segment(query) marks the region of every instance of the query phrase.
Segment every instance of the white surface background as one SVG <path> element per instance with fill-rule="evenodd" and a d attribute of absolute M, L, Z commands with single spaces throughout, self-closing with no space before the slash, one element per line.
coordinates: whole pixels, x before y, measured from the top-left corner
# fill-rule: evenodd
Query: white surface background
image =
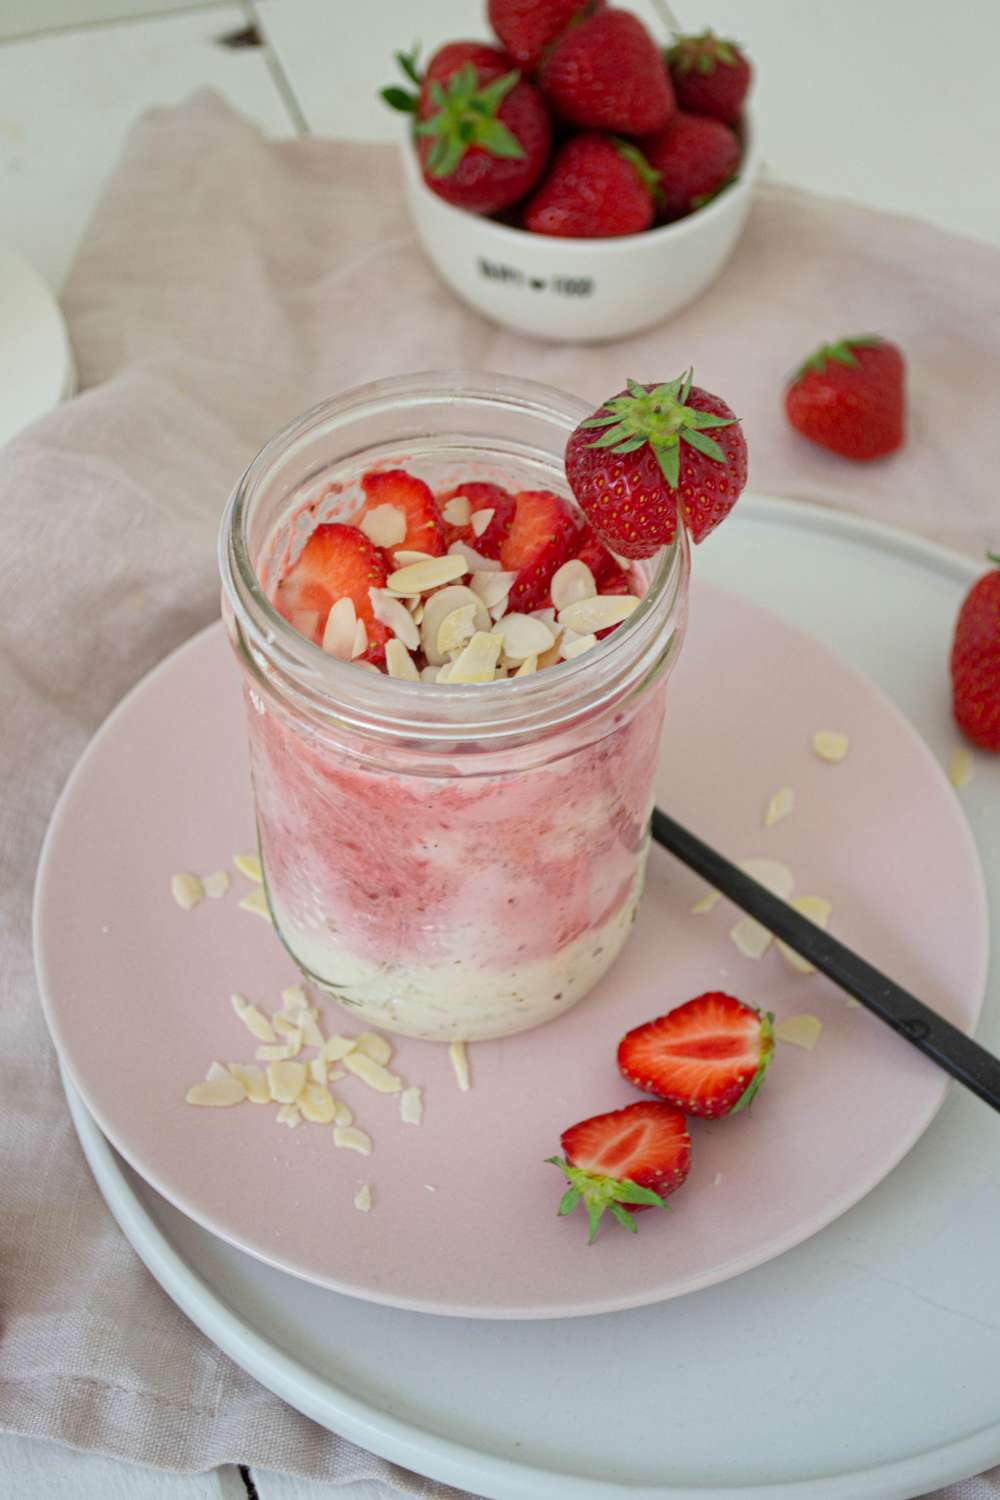
<path fill-rule="evenodd" d="M 186 0 L 0 0 L 0 239 L 25 255 L 57 290 L 132 121 L 148 105 L 175 103 L 199 86 L 214 86 L 272 136 L 311 132 L 365 139 L 396 139 L 399 124 L 376 99 L 377 86 L 392 79 L 391 52 L 419 38 L 428 50 L 445 39 L 486 34 L 479 0 L 258 0 L 199 4 Z M 808 188 L 927 218 L 950 229 L 1000 243 L 1000 86 L 1000 5 L 994 0 L 955 0 L 946 10 L 905 0 L 675 0 L 673 9 L 687 30 L 708 24 L 743 41 L 758 67 L 754 104 L 765 162 L 774 176 Z M 91 1500 L 244 1500 L 246 1486 L 235 1468 L 197 1476 L 168 1476 L 9 1436 L 0 1440 L 0 1493 L 24 1500 L 66 1495 Z M 381 1500 L 382 1491 L 362 1484 L 336 1488 L 255 1472 L 260 1500 Z M 219 39 L 254 22 L 265 45 L 233 50 Z M 633 0 L 632 8 L 653 20 L 656 0 Z"/>

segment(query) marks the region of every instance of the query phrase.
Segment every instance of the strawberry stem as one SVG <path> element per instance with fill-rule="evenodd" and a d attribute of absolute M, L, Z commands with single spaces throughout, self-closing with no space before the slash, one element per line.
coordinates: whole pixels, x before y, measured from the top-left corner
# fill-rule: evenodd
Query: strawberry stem
<path fill-rule="evenodd" d="M 774 1016 L 772 1012 L 758 1013 L 760 1020 L 760 1032 L 761 1050 L 757 1068 L 748 1086 L 730 1112 L 730 1115 L 750 1106 L 761 1086 L 775 1053 L 774 1035 L 773 1030 Z"/>
<path fill-rule="evenodd" d="M 479 147 L 497 158 L 524 159 L 524 149 L 513 133 L 497 116 L 503 101 L 520 80 L 520 73 L 515 69 L 480 88 L 476 67 L 467 62 L 450 77 L 445 88 L 436 83 L 432 86 L 431 97 L 437 111 L 434 115 L 415 126 L 415 134 L 433 140 L 426 162 L 427 171 L 434 177 L 445 177 L 453 173 L 470 147 Z"/>
<path fill-rule="evenodd" d="M 604 1212 L 609 1211 L 616 1220 L 633 1233 L 638 1229 L 634 1217 L 622 1206 L 627 1203 L 642 1204 L 669 1209 L 670 1205 L 652 1189 L 645 1188 L 627 1178 L 618 1178 L 589 1172 L 582 1168 L 571 1165 L 560 1157 L 549 1157 L 545 1162 L 555 1165 L 564 1173 L 570 1184 L 560 1202 L 557 1212 L 560 1217 L 571 1213 L 582 1200 L 587 1211 L 589 1227 L 588 1245 L 594 1243 Z"/>
<path fill-rule="evenodd" d="M 725 464 L 725 455 L 721 447 L 707 435 L 707 430 L 729 426 L 735 419 L 721 418 L 685 405 L 693 385 L 693 370 L 689 370 L 671 382 L 650 389 L 630 379 L 626 382 L 629 394 L 608 400 L 597 415 L 581 424 L 584 428 L 607 429 L 589 446 L 624 454 L 636 451 L 648 443 L 669 486 L 675 490 L 679 484 L 680 445 L 682 441 L 716 462 Z"/>
<path fill-rule="evenodd" d="M 791 377 L 789 383 L 793 384 L 804 377 L 807 372 L 811 371 L 822 374 L 826 368 L 827 362 L 831 360 L 847 367 L 856 367 L 859 363 L 853 351 L 859 348 L 876 347 L 884 341 L 877 335 L 866 334 L 840 339 L 823 345 L 807 358 Z"/>

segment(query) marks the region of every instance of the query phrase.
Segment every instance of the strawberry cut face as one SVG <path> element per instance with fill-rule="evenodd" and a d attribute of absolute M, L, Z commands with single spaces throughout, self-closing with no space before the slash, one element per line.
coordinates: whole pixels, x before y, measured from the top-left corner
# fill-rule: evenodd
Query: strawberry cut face
<path fill-rule="evenodd" d="M 459 526 L 445 523 L 446 542 L 449 546 L 460 540 L 482 556 L 499 561 L 501 551 L 513 524 L 516 506 L 514 497 L 499 486 L 482 481 L 472 481 L 458 486 L 439 497 L 442 508 L 453 498 L 463 495 L 469 502 L 472 516 L 488 510 L 493 513 L 485 530 L 478 536 L 471 523 Z"/>
<path fill-rule="evenodd" d="M 353 520 L 358 526 L 367 512 L 381 505 L 391 505 L 402 512 L 407 526 L 403 540 L 390 548 L 390 552 L 401 549 L 422 551 L 435 557 L 446 552 L 445 530 L 432 492 L 425 482 L 401 469 L 368 472 L 361 479 L 366 498 L 365 503 Z"/>
<path fill-rule="evenodd" d="M 637 1088 L 662 1098 L 691 1115 L 714 1119 L 749 1106 L 763 1080 L 774 1053 L 772 1026 L 773 1017 L 721 992 L 708 992 L 627 1033 L 618 1046 L 618 1064 L 623 1076 Z"/>
<path fill-rule="evenodd" d="M 377 663 L 382 660 L 389 632 L 374 616 L 368 589 L 385 585 L 389 570 L 385 556 L 357 527 L 340 523 L 318 525 L 309 538 L 296 562 L 275 591 L 275 607 L 298 630 L 318 645 L 322 642 L 325 625 L 331 607 L 339 599 L 347 597 L 352 600 L 357 618 L 364 621 L 369 644 L 362 659 Z"/>
<path fill-rule="evenodd" d="M 510 593 L 510 610 L 528 612 L 548 604 L 548 591 L 552 577 L 559 567 L 572 556 L 578 543 L 579 523 L 567 504 L 558 496 L 548 491 L 522 491 L 517 495 L 514 520 L 509 533 L 501 548 L 500 560 L 504 568 L 517 574 Z"/>
<path fill-rule="evenodd" d="M 561 1144 L 566 1159 L 548 1158 L 561 1169 L 570 1184 L 559 1207 L 560 1216 L 569 1213 L 582 1201 L 588 1213 L 592 1243 L 604 1212 L 609 1210 L 622 1226 L 634 1232 L 636 1228 L 632 1215 L 649 1207 L 665 1207 L 664 1198 L 682 1185 L 690 1170 L 691 1144 L 682 1111 L 662 1102 L 643 1101 L 581 1121 L 562 1133 Z"/>

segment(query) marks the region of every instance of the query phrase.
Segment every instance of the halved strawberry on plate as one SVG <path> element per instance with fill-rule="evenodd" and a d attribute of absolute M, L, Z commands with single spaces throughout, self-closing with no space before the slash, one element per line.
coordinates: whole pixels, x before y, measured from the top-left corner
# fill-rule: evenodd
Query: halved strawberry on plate
<path fill-rule="evenodd" d="M 559 1167 L 570 1183 L 559 1205 L 558 1213 L 565 1216 L 582 1201 L 589 1218 L 589 1243 L 593 1242 L 605 1210 L 632 1233 L 637 1230 L 633 1214 L 649 1207 L 668 1207 L 664 1199 L 682 1185 L 690 1170 L 691 1144 L 682 1111 L 667 1104 L 654 1101 L 640 1102 L 578 1122 L 563 1132 L 560 1139 L 565 1158 L 551 1157 L 546 1160 Z"/>
<path fill-rule="evenodd" d="M 446 552 L 445 529 L 432 491 L 424 481 L 402 469 L 366 472 L 361 481 L 365 496 L 365 503 L 353 518 L 354 525 L 361 527 L 373 542 L 393 554 L 397 549 L 414 550 L 436 557 Z"/>
<path fill-rule="evenodd" d="M 504 568 L 517 574 L 509 596 L 509 611 L 525 613 L 547 606 L 549 599 L 549 587 L 553 574 L 575 553 L 579 537 L 579 522 L 567 503 L 551 491 L 520 491 L 517 496 L 513 523 L 500 551 L 500 560 Z"/>
<path fill-rule="evenodd" d="M 513 524 L 516 509 L 515 498 L 499 486 L 488 482 L 469 481 L 441 495 L 438 502 L 444 516 L 446 544 L 450 546 L 459 540 L 484 557 L 497 560 Z M 450 502 L 463 498 L 468 501 L 470 518 L 467 522 L 449 522 L 446 515 Z"/>
<path fill-rule="evenodd" d="M 274 600 L 275 606 L 294 628 L 318 645 L 322 644 L 330 609 L 339 599 L 350 598 L 357 620 L 364 623 L 367 643 L 359 659 L 376 662 L 383 660 L 385 643 L 391 632 L 374 617 L 369 588 L 385 586 L 389 570 L 385 555 L 356 526 L 329 522 L 316 527 L 294 565 L 278 586 Z"/>
<path fill-rule="evenodd" d="M 622 1076 L 642 1091 L 650 1093 L 691 1115 L 710 1119 L 733 1113 L 749 1105 L 760 1088 L 774 1054 L 773 1016 L 722 992 L 706 992 L 664 1015 L 630 1030 L 620 1041 L 617 1057 Z"/>

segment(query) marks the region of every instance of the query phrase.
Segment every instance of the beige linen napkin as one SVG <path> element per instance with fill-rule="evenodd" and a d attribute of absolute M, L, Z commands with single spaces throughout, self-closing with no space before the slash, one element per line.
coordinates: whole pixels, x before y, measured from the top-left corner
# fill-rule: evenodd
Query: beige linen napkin
<path fill-rule="evenodd" d="M 854 510 L 978 553 L 1000 541 L 1000 514 L 980 402 L 1000 387 L 1000 251 L 922 225 L 773 186 L 761 188 L 738 257 L 710 293 L 670 324 L 620 346 L 581 349 L 541 345 L 499 331 L 460 306 L 426 266 L 410 233 L 391 149 L 317 141 L 269 144 L 214 96 L 201 94 L 180 109 L 152 112 L 140 122 L 89 230 L 64 295 L 84 393 L 0 452 L 0 1120 L 5 1154 L 0 1183 L 0 1427 L 167 1468 L 200 1469 L 231 1460 L 311 1476 L 376 1479 L 411 1495 L 455 1494 L 387 1465 L 310 1423 L 254 1383 L 201 1337 L 151 1281 L 105 1211 L 76 1145 L 37 1001 L 30 945 L 30 887 L 47 819 L 69 770 L 99 723 L 133 682 L 218 611 L 214 548 L 219 512 L 242 467 L 276 427 L 324 396 L 387 373 L 461 365 L 529 375 L 598 399 L 632 377 L 670 378 L 693 360 L 700 382 L 722 391 L 746 420 L 755 488 Z M 910 355 L 911 437 L 906 451 L 882 465 L 852 466 L 811 448 L 786 429 L 779 404 L 783 374 L 824 337 L 872 329 L 895 336 Z"/>

